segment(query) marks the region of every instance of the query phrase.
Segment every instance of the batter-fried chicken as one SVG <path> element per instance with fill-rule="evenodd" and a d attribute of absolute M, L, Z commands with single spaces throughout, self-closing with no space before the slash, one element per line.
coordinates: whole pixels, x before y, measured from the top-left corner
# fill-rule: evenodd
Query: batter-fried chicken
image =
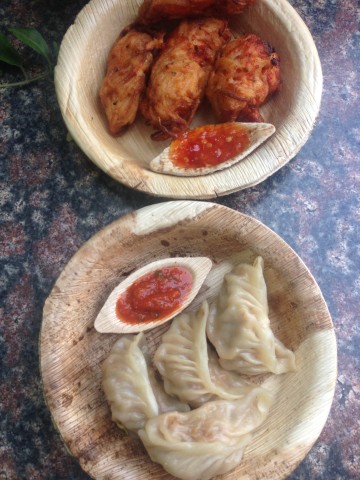
<path fill-rule="evenodd" d="M 99 92 L 101 103 L 107 116 L 109 129 L 112 134 L 119 134 L 125 126 L 129 125 L 134 122 L 138 108 L 140 98 L 146 87 L 145 82 L 147 73 L 153 60 L 153 50 L 162 47 L 162 35 L 156 38 L 146 33 L 131 29 L 116 41 L 112 48 L 108 57 L 107 66 L 107 71 Z"/>
<path fill-rule="evenodd" d="M 139 9 L 138 19 L 141 23 L 150 24 L 165 20 L 182 19 L 186 17 L 200 15 L 208 7 L 214 4 L 216 0 L 145 0 Z"/>
<path fill-rule="evenodd" d="M 152 24 L 164 20 L 184 19 L 185 17 L 227 15 L 237 14 L 243 11 L 245 7 L 254 2 L 256 0 L 145 0 L 140 7 L 138 17 L 138 22 L 146 24 Z"/>
<path fill-rule="evenodd" d="M 154 62 L 152 68 L 149 82 L 144 99 L 140 104 L 140 109 L 142 113 L 159 132 L 151 137 L 155 139 L 164 139 L 170 137 L 176 137 L 187 130 L 204 94 L 205 88 L 218 51 L 225 42 L 229 40 L 231 34 L 227 27 L 227 22 L 221 19 L 209 18 L 192 20 L 185 20 L 171 33 L 160 54 Z"/>
<path fill-rule="evenodd" d="M 253 34 L 248 34 L 231 41 L 223 47 L 217 60 L 213 71 L 210 76 L 206 91 L 206 95 L 212 106 L 219 120 L 223 122 L 236 120 L 261 122 L 263 119 L 259 111 L 259 106 L 265 102 L 269 95 L 278 90 L 281 84 L 280 75 L 280 60 L 278 55 L 269 44 Z"/>
<path fill-rule="evenodd" d="M 213 4 L 208 10 L 211 14 L 216 15 L 229 15 L 238 14 L 242 12 L 246 7 L 254 3 L 256 0 L 216 0 Z"/>

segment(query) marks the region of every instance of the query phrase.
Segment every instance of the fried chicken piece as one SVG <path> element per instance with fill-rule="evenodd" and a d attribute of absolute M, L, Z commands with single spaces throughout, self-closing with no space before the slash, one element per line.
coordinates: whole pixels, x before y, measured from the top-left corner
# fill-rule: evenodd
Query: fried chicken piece
<path fill-rule="evenodd" d="M 213 67 L 218 51 L 231 36 L 225 20 L 209 18 L 192 20 L 185 20 L 171 33 L 162 51 L 153 64 L 149 82 L 144 99 L 140 104 L 140 110 L 144 116 L 159 132 L 152 135 L 153 139 L 161 140 L 171 137 L 176 137 L 188 129 L 190 124 L 204 94 L 209 75 Z"/>
<path fill-rule="evenodd" d="M 223 47 L 217 60 L 213 71 L 210 76 L 206 91 L 206 95 L 214 111 L 221 122 L 240 120 L 254 122 L 262 122 L 263 120 L 258 107 L 263 104 L 270 95 L 278 90 L 281 84 L 280 75 L 280 60 L 278 55 L 269 44 L 253 34 L 248 34 L 233 40 Z"/>
<path fill-rule="evenodd" d="M 115 43 L 112 48 L 108 57 L 106 75 L 102 83 L 99 93 L 100 99 L 106 115 L 108 122 L 109 129 L 112 134 L 118 134 L 122 131 L 124 127 L 133 123 L 135 119 L 141 96 L 145 90 L 146 75 L 150 67 L 153 60 L 153 53 L 154 49 L 160 48 L 163 43 L 162 36 L 156 37 L 140 31 L 130 29 L 123 34 Z"/>
<path fill-rule="evenodd" d="M 213 15 L 229 15 L 238 14 L 242 12 L 248 6 L 254 3 L 256 0 L 217 0 L 207 11 L 207 13 L 211 13 Z"/>
<path fill-rule="evenodd" d="M 143 4 L 140 6 L 138 16 L 138 21 L 145 24 L 150 24 L 165 20 L 183 19 L 183 18 L 191 16 L 197 16 L 202 14 L 206 8 L 214 4 L 217 0 L 144 0 Z"/>
<path fill-rule="evenodd" d="M 184 19 L 186 17 L 229 15 L 241 13 L 247 6 L 255 2 L 255 0 L 145 0 L 140 7 L 138 17 L 138 22 L 145 24 L 152 24 L 164 20 Z"/>

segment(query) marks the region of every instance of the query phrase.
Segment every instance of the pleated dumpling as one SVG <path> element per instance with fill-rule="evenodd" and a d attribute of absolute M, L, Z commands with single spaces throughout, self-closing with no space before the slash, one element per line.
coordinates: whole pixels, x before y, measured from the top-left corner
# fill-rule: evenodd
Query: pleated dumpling
<path fill-rule="evenodd" d="M 147 421 L 144 428 L 138 432 L 141 439 L 151 459 L 155 462 L 159 463 L 171 474 L 183 480 L 207 480 L 217 475 L 228 472 L 240 464 L 245 447 L 249 444 L 252 438 L 252 432 L 266 419 L 272 400 L 272 396 L 262 388 L 254 388 L 247 396 L 233 401 L 217 400 L 207 403 L 196 409 L 186 413 L 172 412 L 160 415 Z"/>
<path fill-rule="evenodd" d="M 274 335 L 271 329 L 268 314 L 267 290 L 263 272 L 263 261 L 262 257 L 257 257 L 253 265 L 239 264 L 229 273 L 225 275 L 223 284 L 216 301 L 210 310 L 207 327 L 208 338 L 215 347 L 220 359 L 221 366 L 225 369 L 248 375 L 255 375 L 268 372 L 279 374 L 295 370 L 295 354 L 285 347 Z"/>
<path fill-rule="evenodd" d="M 205 402 L 217 398 L 232 400 L 246 395 L 255 386 L 231 372 L 224 372 L 218 362 L 216 353 L 209 349 L 206 336 L 206 325 L 209 312 L 208 302 L 204 301 L 199 310 L 194 313 L 182 313 L 174 319 L 168 331 L 163 335 L 161 344 L 156 351 L 154 358 L 154 363 L 163 378 L 165 391 L 170 395 L 175 395 L 183 402 L 187 403 L 194 407 L 201 405 Z"/>
<path fill-rule="evenodd" d="M 190 408 L 176 399 L 169 396 L 164 391 L 161 383 L 156 381 L 156 377 L 149 364 L 146 348 L 146 341 L 143 333 L 136 335 L 124 335 L 117 340 L 102 365 L 102 386 L 107 400 L 111 409 L 113 421 L 117 423 L 119 427 L 128 430 L 137 430 L 143 427 L 147 419 L 152 418 L 163 412 L 174 410 L 186 411 Z"/>

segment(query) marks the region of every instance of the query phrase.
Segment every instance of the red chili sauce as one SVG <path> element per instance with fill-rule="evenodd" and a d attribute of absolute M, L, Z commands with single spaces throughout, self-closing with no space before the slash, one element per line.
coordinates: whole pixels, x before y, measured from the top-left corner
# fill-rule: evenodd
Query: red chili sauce
<path fill-rule="evenodd" d="M 217 165 L 226 161 L 245 150 L 248 146 L 250 141 L 248 133 L 245 129 L 234 123 L 222 123 L 224 124 L 202 126 L 186 132 L 171 143 L 169 156 L 171 160 L 176 166 L 184 168 L 194 168 L 207 167 Z"/>
<path fill-rule="evenodd" d="M 126 322 L 131 324 L 149 322 L 156 320 L 160 320 L 173 312 L 184 302 L 191 290 L 193 281 L 191 273 L 185 267 L 171 267 L 173 266 L 159 269 L 144 275 L 131 284 L 118 299 L 116 305 L 116 314 Z"/>

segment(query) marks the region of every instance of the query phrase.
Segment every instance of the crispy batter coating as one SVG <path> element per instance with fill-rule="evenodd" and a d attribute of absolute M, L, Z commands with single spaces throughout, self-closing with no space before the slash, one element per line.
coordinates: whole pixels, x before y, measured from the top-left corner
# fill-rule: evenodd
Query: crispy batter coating
<path fill-rule="evenodd" d="M 164 139 L 170 137 L 176 137 L 188 129 L 190 124 L 203 96 L 210 72 L 214 64 L 217 53 L 223 44 L 228 41 L 231 35 L 225 20 L 212 18 L 204 18 L 193 20 L 185 20 L 171 33 L 162 51 L 153 64 L 149 82 L 144 99 L 140 104 L 140 110 L 144 116 L 159 132 L 153 135 L 153 139 Z"/>
<path fill-rule="evenodd" d="M 172 20 L 181 18 L 198 16 L 231 15 L 240 13 L 249 5 L 255 2 L 255 0 L 145 0 L 139 8 L 138 21 L 144 24 L 150 24 L 165 20 Z"/>
<path fill-rule="evenodd" d="M 101 86 L 99 94 L 101 102 L 107 116 L 109 129 L 112 134 L 119 134 L 125 126 L 129 125 L 134 122 L 138 108 L 140 98 L 146 87 L 145 82 L 147 73 L 153 60 L 153 50 L 162 46 L 162 37 L 156 38 L 148 34 L 130 28 L 125 35 L 120 37 L 113 46 L 108 57 L 106 75 Z"/>
<path fill-rule="evenodd" d="M 145 24 L 150 24 L 165 20 L 183 19 L 186 17 L 224 15 L 230 15 L 240 13 L 249 5 L 255 2 L 255 0 L 144 0 L 139 10 L 138 21 Z"/>
<path fill-rule="evenodd" d="M 217 0 L 213 4 L 208 11 L 215 15 L 219 14 L 220 15 L 229 15 L 238 14 L 242 12 L 246 7 L 254 3 L 256 0 Z"/>
<path fill-rule="evenodd" d="M 258 107 L 263 104 L 269 96 L 280 88 L 280 60 L 278 55 L 269 44 L 253 34 L 248 34 L 231 41 L 223 47 L 217 60 L 213 71 L 210 76 L 206 91 L 206 95 L 219 120 L 223 122 L 236 120 L 262 122 L 263 120 Z"/>
<path fill-rule="evenodd" d="M 150 24 L 165 20 L 171 20 L 184 18 L 190 16 L 194 16 L 201 15 L 206 8 L 214 4 L 216 0 L 145 0 L 139 9 L 138 19 L 141 23 Z"/>

